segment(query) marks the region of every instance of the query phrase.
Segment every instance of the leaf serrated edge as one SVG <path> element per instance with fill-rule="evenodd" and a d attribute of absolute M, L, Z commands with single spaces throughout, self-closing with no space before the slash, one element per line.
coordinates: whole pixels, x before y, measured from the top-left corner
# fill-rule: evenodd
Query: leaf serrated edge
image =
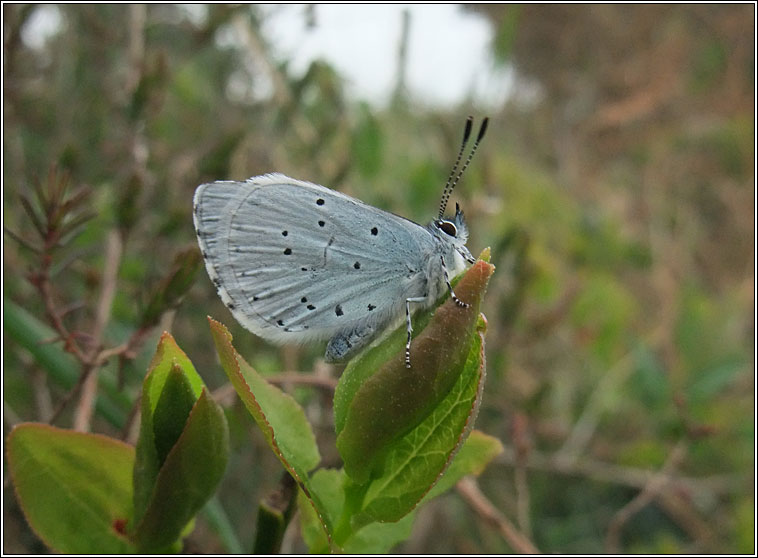
<path fill-rule="evenodd" d="M 408 513 L 413 512 L 419 504 L 434 487 L 447 470 L 455 457 L 473 429 L 481 401 L 486 373 L 486 361 L 484 341 L 484 331 L 478 330 L 476 332 L 480 339 L 480 347 L 479 352 L 480 370 L 476 396 L 463 428 L 455 445 L 448 455 L 447 459 L 434 479 L 413 505 L 409 508 Z"/>
<path fill-rule="evenodd" d="M 484 331 L 477 330 L 480 340 L 480 352 L 479 356 L 480 368 L 479 378 L 476 395 L 470 412 L 455 446 L 448 456 L 447 460 L 440 471 L 435 480 L 424 494 L 416 503 L 416 506 L 423 498 L 437 483 L 447 470 L 455 457 L 469 436 L 474 427 L 481 403 L 486 375 L 486 361 Z"/>
<path fill-rule="evenodd" d="M 215 320 L 207 315 L 212 330 L 216 329 L 223 335 L 226 342 L 232 353 L 235 365 L 235 374 L 245 389 L 250 395 L 254 404 L 258 411 L 265 428 L 261 424 L 257 416 L 253 415 L 256 422 L 269 440 L 272 449 L 281 463 L 293 478 L 312 506 L 327 537 L 331 548 L 334 544 L 329 527 L 321 512 L 316 504 L 310 491 L 305 485 L 304 481 L 294 468 L 287 460 L 281 451 L 275 437 L 274 431 L 267 419 L 254 394 L 241 372 L 241 368 L 238 359 L 239 355 L 232 344 L 232 337 L 229 331 L 222 323 Z M 282 392 L 286 396 L 290 397 L 287 393 Z M 214 324 L 221 327 L 214 328 Z M 266 382 L 265 378 L 261 378 Z M 234 386 L 236 391 L 237 386 Z"/>

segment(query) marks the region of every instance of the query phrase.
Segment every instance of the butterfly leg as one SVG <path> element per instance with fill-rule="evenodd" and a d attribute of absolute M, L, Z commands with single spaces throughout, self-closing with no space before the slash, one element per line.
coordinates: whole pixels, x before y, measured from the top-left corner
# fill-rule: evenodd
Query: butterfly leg
<path fill-rule="evenodd" d="M 466 308 L 470 307 L 470 304 L 464 302 L 459 299 L 454 292 L 449 280 L 447 269 L 443 258 L 441 255 L 441 260 L 443 273 L 446 284 L 450 293 L 451 297 L 454 301 L 459 307 Z"/>
<path fill-rule="evenodd" d="M 407 333 L 407 340 L 405 350 L 405 364 L 406 368 L 411 368 L 410 357 L 410 351 L 412 332 L 413 331 L 412 326 L 410 308 L 410 302 L 425 302 L 427 297 L 415 297 L 406 299 L 406 311 Z"/>

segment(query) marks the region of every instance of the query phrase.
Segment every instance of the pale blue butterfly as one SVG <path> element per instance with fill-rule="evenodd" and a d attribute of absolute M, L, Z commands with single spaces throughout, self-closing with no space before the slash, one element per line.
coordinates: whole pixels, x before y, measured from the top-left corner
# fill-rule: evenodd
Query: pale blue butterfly
<path fill-rule="evenodd" d="M 465 245 L 469 234 L 458 204 L 453 219 L 443 218 L 450 194 L 471 160 L 487 128 L 488 119 L 484 119 L 470 153 L 459 172 L 458 166 L 471 133 L 473 119 L 468 117 L 460 151 L 444 189 L 437 218 L 425 226 L 371 206 L 334 190 L 276 173 L 253 177 L 243 182 L 219 181 L 200 185 L 194 195 L 194 224 L 207 271 L 225 305 L 245 328 L 270 341 L 282 343 L 328 340 L 325 358 L 332 363 L 350 358 L 405 312 L 407 329 L 405 364 L 410 368 L 411 325 L 411 304 L 429 308 L 447 288 L 458 306 L 469 306 L 456 297 L 449 280 L 475 261 Z"/>

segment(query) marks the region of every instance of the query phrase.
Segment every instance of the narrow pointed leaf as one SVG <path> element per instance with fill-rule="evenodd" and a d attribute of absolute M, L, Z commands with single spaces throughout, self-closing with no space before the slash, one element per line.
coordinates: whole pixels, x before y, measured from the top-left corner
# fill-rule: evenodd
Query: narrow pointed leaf
<path fill-rule="evenodd" d="M 268 382 L 261 376 L 239 355 L 231 344 L 232 338 L 227 329 L 221 324 L 209 318 L 212 333 L 222 365 L 236 391 L 264 434 L 273 451 L 297 480 L 301 480 L 320 462 L 320 456 L 311 427 L 302 408 L 293 398 Z"/>
<path fill-rule="evenodd" d="M 293 477 L 312 505 L 327 536 L 331 537 L 331 527 L 323 505 L 318 496 L 310 490 L 310 481 L 307 473 L 315 468 L 320 461 L 320 456 L 313 432 L 302 408 L 293 398 L 268 382 L 255 371 L 236 351 L 231 343 L 232 337 L 226 327 L 212 319 L 208 318 L 215 344 L 223 367 L 237 393 L 263 433 L 269 445 L 284 467 Z"/>
<path fill-rule="evenodd" d="M 134 531 L 134 538 L 142 550 L 155 551 L 164 548 L 179 539 L 186 526 L 214 492 L 224 472 L 228 457 L 228 428 L 223 411 L 204 389 L 194 405 L 181 435 L 168 454 L 157 476 L 153 492 L 144 515 Z"/>
<path fill-rule="evenodd" d="M 170 334 L 164 333 L 161 337 L 144 382 L 141 407 L 141 427 L 136 449 L 136 460 L 134 470 L 134 514 L 135 524 L 140 522 L 155 488 L 155 482 L 163 462 L 156 446 L 154 415 L 164 389 L 172 370 L 178 367 L 182 372 L 195 400 L 201 395 L 204 385 L 187 356 L 178 346 Z M 184 426 L 186 420 L 182 421 L 181 430 Z"/>
<path fill-rule="evenodd" d="M 33 225 L 41 237 L 44 239 L 46 235 L 47 231 L 47 227 L 43 224 L 31 202 L 26 195 L 22 194 L 20 198 L 21 203 L 25 210 Z"/>
<path fill-rule="evenodd" d="M 158 401 L 153 418 L 153 432 L 157 455 L 159 462 L 163 463 L 168 453 L 177 441 L 185 427 L 186 423 L 196 399 L 188 380 L 180 367 L 174 364 L 171 368 Z"/>
<path fill-rule="evenodd" d="M 150 412 L 153 413 L 171 369 L 175 363 L 183 370 L 196 399 L 205 387 L 202 379 L 196 371 L 191 361 L 168 332 L 164 332 L 160 339 L 154 356 L 148 369 L 148 375 L 145 386 Z"/>

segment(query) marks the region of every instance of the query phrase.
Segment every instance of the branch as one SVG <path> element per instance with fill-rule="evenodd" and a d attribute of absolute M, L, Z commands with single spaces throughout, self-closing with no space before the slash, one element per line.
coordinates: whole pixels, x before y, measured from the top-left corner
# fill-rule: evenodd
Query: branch
<path fill-rule="evenodd" d="M 575 462 L 568 463 L 560 458 L 534 451 L 529 456 L 526 462 L 527 469 L 545 471 L 553 473 L 586 477 L 599 482 L 606 482 L 643 489 L 657 473 L 648 469 L 620 466 L 615 464 L 584 458 Z M 673 488 L 691 492 L 696 491 L 708 491 L 718 494 L 729 494 L 742 488 L 742 479 L 737 475 L 713 475 L 701 478 L 678 475 L 668 475 Z M 506 447 L 503 452 L 495 459 L 496 463 L 512 467 L 516 466 L 517 458 L 512 448 Z"/>
<path fill-rule="evenodd" d="M 519 531 L 481 492 L 476 481 L 473 477 L 465 477 L 456 484 L 457 491 L 482 519 L 497 529 L 514 550 L 522 554 L 537 554 L 541 553 L 529 538 Z"/>
<path fill-rule="evenodd" d="M 95 321 L 92 332 L 92 348 L 88 355 L 87 376 L 82 383 L 82 395 L 75 410 L 73 426 L 74 430 L 86 432 L 90 430 L 90 426 L 97 390 L 97 371 L 101 364 L 100 357 L 102 340 L 105 328 L 110 318 L 118 277 L 118 271 L 122 255 L 123 245 L 120 232 L 114 229 L 108 233 L 105 250 L 105 260 L 102 281 L 102 288 L 96 310 Z"/>
<path fill-rule="evenodd" d="M 671 474 L 679 465 L 685 456 L 687 447 L 684 441 L 680 440 L 669 455 L 661 470 L 652 477 L 640 493 L 614 514 L 609 525 L 605 543 L 608 554 L 620 554 L 620 545 L 621 531 L 626 522 L 661 494 L 672 479 Z"/>

